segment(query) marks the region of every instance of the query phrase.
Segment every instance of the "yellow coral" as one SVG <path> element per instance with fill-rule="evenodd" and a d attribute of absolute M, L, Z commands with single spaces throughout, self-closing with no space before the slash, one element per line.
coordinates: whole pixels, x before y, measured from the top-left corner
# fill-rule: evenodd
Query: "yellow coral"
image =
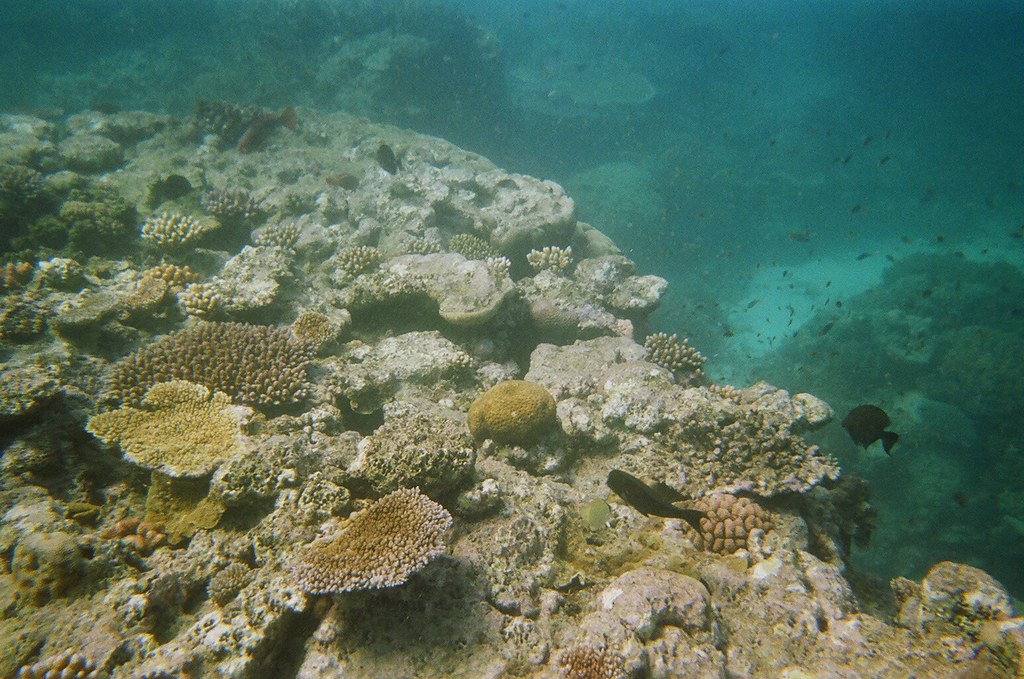
<path fill-rule="evenodd" d="M 220 392 L 211 393 L 206 387 L 181 380 L 153 384 L 142 400 L 142 409 L 128 407 L 92 416 L 86 429 L 106 442 L 119 444 L 126 457 L 138 465 L 159 471 L 170 476 L 202 476 L 212 471 L 223 462 L 243 450 L 237 409 L 232 407 L 228 396 Z"/>
<path fill-rule="evenodd" d="M 537 440 L 553 427 L 556 421 L 555 401 L 542 385 L 530 381 L 512 380 L 497 384 L 477 398 L 471 406 L 468 415 L 468 425 L 471 433 L 478 442 L 490 438 L 499 443 L 524 445 Z"/>

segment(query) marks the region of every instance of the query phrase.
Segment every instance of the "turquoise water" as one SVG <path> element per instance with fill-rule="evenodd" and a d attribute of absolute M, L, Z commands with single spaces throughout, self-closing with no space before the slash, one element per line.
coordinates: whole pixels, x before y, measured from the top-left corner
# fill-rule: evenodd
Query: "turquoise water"
<path fill-rule="evenodd" d="M 740 386 L 762 378 L 792 391 L 809 391 L 830 402 L 839 416 L 861 402 L 887 409 L 901 438 L 891 459 L 878 449 L 858 450 L 836 423 L 819 441 L 851 471 L 869 479 L 880 516 L 871 544 L 853 553 L 853 565 L 878 575 L 918 577 L 938 559 L 951 559 L 981 566 L 1021 596 L 1024 591 L 1024 461 L 1021 409 L 1024 398 L 1024 162 L 1024 8 L 1014 2 L 564 2 L 426 4 L 282 0 L 190 2 L 6 2 L 0 25 L 0 111 L 37 113 L 54 119 L 86 108 L 191 113 L 200 99 L 339 110 L 441 136 L 507 168 L 560 182 L 576 200 L 580 217 L 609 234 L 643 270 L 669 278 L 671 285 L 650 329 L 682 333 L 707 356 L 709 375 Z"/>

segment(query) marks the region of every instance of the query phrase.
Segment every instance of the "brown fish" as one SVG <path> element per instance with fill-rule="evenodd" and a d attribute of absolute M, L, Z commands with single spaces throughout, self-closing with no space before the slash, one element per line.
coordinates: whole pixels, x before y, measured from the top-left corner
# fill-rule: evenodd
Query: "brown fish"
<path fill-rule="evenodd" d="M 899 439 L 899 435 L 894 432 L 885 430 L 891 423 L 889 416 L 880 408 L 873 405 L 865 404 L 854 407 L 841 423 L 855 443 L 866 448 L 872 443 L 880 439 L 886 453 L 891 455 L 891 449 Z"/>
<path fill-rule="evenodd" d="M 610 471 L 606 482 L 609 488 L 628 504 L 645 516 L 652 515 L 669 518 L 683 519 L 697 531 L 701 530 L 699 519 L 707 515 L 699 510 L 676 507 L 673 503 L 685 498 L 680 494 L 663 483 L 649 485 L 638 478 L 624 471 L 614 469 Z"/>

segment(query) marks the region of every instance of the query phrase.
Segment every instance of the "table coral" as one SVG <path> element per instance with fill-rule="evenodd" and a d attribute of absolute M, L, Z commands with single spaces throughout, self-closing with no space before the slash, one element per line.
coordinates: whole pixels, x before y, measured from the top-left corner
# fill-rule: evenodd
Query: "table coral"
<path fill-rule="evenodd" d="M 536 441 L 554 427 L 556 420 L 554 399 L 543 386 L 534 382 L 511 380 L 496 385 L 477 398 L 471 406 L 468 415 L 468 422 L 471 434 L 479 441 L 489 438 L 499 443 L 523 445 Z"/>
<path fill-rule="evenodd" d="M 139 408 L 129 406 L 92 416 L 86 428 L 105 442 L 119 444 L 126 457 L 138 465 L 157 470 L 172 476 L 201 476 L 210 472 L 227 459 L 244 450 L 239 432 L 239 420 L 227 395 L 187 381 L 174 380 L 156 384 L 149 389 Z"/>
<path fill-rule="evenodd" d="M 365 509 L 350 516 L 347 525 L 336 537 L 313 543 L 303 550 L 292 570 L 293 579 L 301 590 L 314 595 L 391 587 L 403 584 L 416 572 L 445 550 L 447 533 L 453 519 L 446 509 L 420 492 L 418 488 L 405 488 L 387 495 Z"/>
<path fill-rule="evenodd" d="M 144 347 L 114 366 L 110 382 L 109 396 L 125 405 L 138 405 L 146 391 L 154 384 L 175 379 L 184 379 L 227 394 L 235 401 L 260 406 L 280 405 L 297 402 L 305 397 L 308 389 L 306 368 L 312 357 L 312 347 L 294 339 L 290 329 L 239 323 L 207 322 L 171 334 Z"/>

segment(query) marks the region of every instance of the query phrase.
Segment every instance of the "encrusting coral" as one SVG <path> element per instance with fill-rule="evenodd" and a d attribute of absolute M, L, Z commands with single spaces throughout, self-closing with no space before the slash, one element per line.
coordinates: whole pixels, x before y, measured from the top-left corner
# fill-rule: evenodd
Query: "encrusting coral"
<path fill-rule="evenodd" d="M 468 423 L 471 434 L 478 442 L 489 438 L 498 443 L 520 445 L 531 443 L 546 434 L 556 424 L 555 402 L 549 392 L 538 383 L 520 380 L 511 380 L 499 383 L 479 396 L 471 405 L 468 415 Z"/>
<path fill-rule="evenodd" d="M 144 347 L 113 367 L 108 395 L 122 404 L 138 405 L 151 385 L 175 379 L 182 379 L 207 386 L 210 390 L 224 392 L 237 402 L 259 406 L 279 405 L 297 402 L 306 396 L 308 388 L 306 367 L 313 356 L 313 347 L 295 339 L 290 329 L 239 323 L 205 322 L 190 328 L 173 333 Z"/>
<path fill-rule="evenodd" d="M 351 515 L 346 525 L 336 537 L 316 542 L 304 548 L 292 569 L 293 580 L 302 591 L 316 595 L 392 587 L 402 584 L 446 549 L 446 534 L 452 523 L 452 517 L 445 508 L 421 493 L 418 488 L 404 488 L 386 495 L 368 507 Z"/>
<path fill-rule="evenodd" d="M 226 460 L 244 450 L 239 433 L 239 416 L 232 408 L 229 397 L 221 392 L 212 393 L 204 386 L 179 380 L 154 384 L 142 400 L 140 409 L 129 406 L 95 415 L 88 421 L 87 430 L 108 443 L 118 443 L 126 457 L 136 464 L 173 476 L 201 476 L 210 472 Z"/>

